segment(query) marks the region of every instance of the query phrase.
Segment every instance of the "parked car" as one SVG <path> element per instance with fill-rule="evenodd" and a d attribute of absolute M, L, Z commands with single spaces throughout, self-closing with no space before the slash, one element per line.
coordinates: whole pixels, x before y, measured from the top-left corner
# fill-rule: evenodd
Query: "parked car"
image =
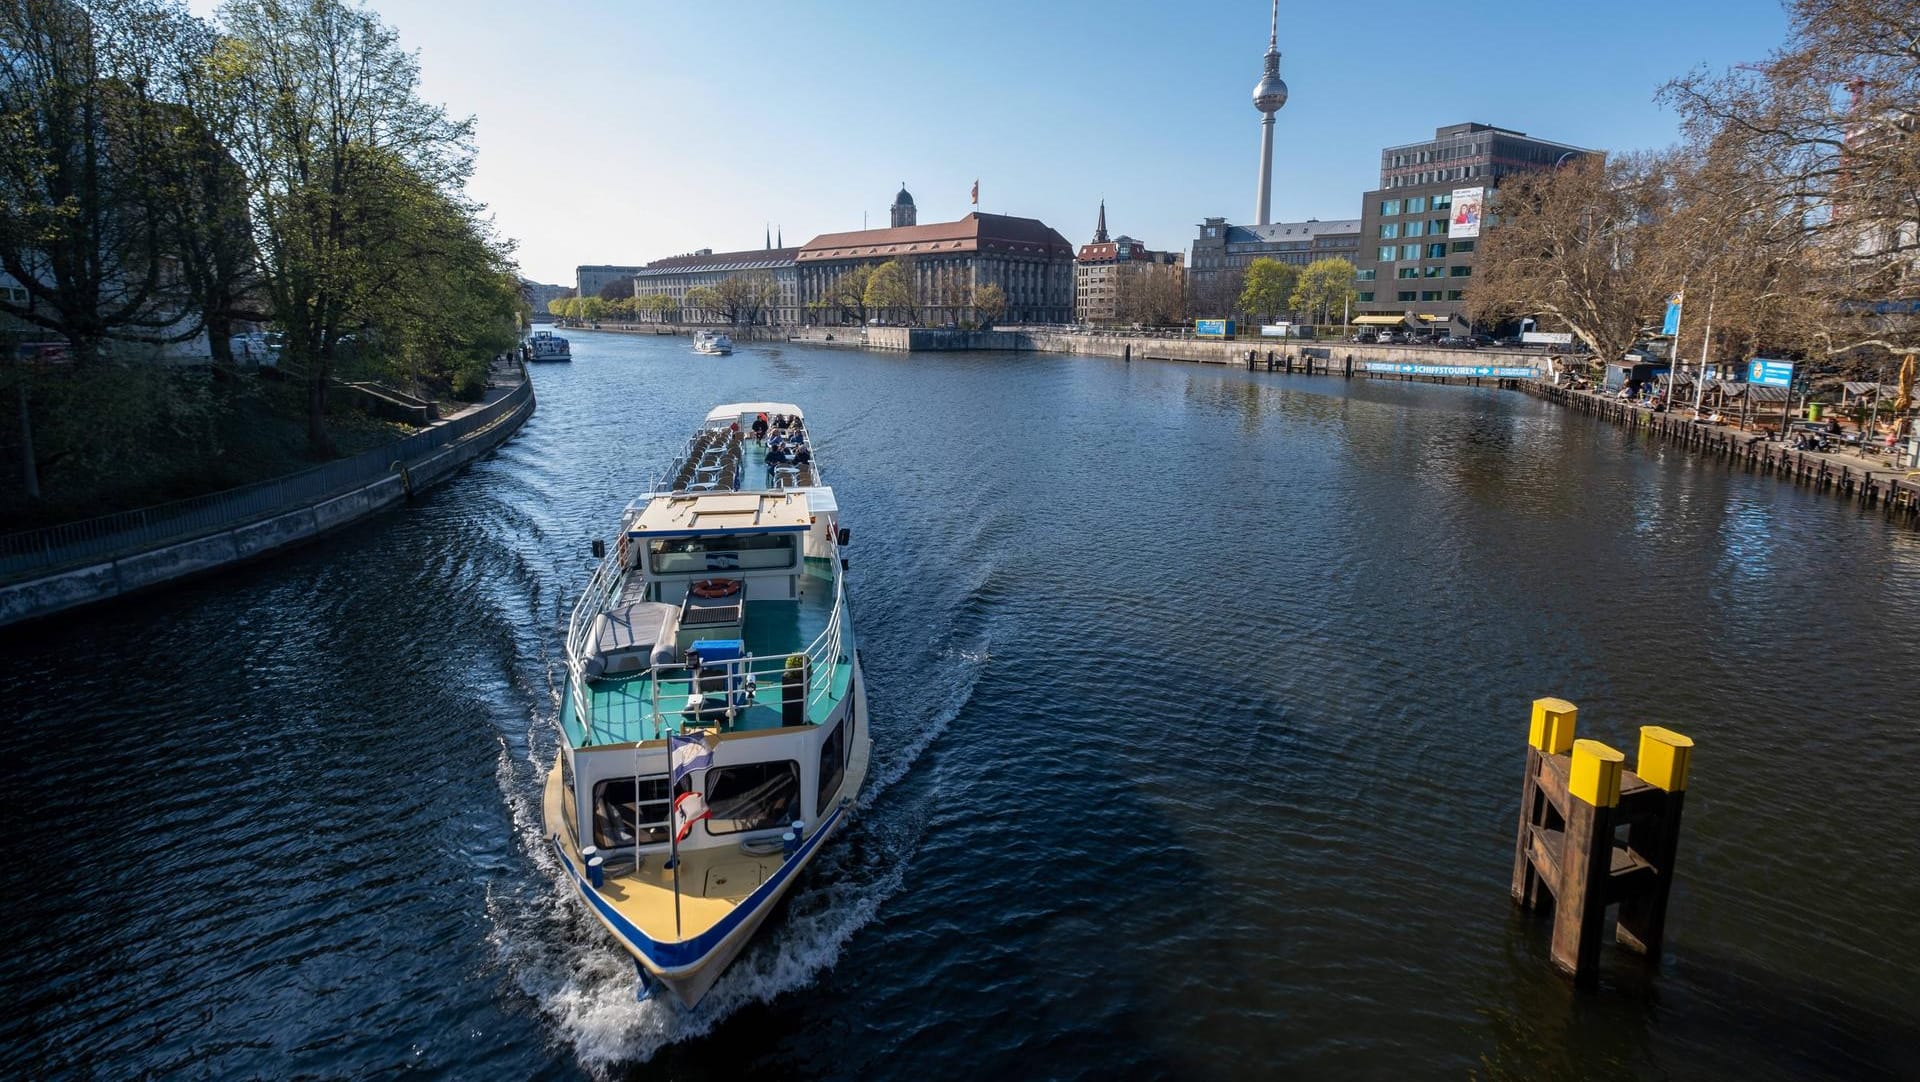
<path fill-rule="evenodd" d="M 1367 344 L 1373 344 L 1380 341 L 1380 334 L 1372 330 L 1363 330 L 1356 333 L 1352 336 L 1352 341 L 1356 343 Z"/>
<path fill-rule="evenodd" d="M 1479 343 L 1469 336 L 1450 336 L 1441 339 L 1438 344 L 1444 348 L 1471 350 L 1479 349 Z"/>
<path fill-rule="evenodd" d="M 1496 340 L 1492 335 L 1481 333 L 1477 333 L 1467 336 L 1477 347 L 1491 347 L 1496 344 Z"/>

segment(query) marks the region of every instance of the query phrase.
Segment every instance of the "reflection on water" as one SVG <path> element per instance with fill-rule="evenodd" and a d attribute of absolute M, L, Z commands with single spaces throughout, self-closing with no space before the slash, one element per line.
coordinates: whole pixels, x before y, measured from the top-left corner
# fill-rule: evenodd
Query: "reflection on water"
<path fill-rule="evenodd" d="M 34 1074 L 361 1075 L 408 1067 L 444 1075 L 909 1076 L 1176 1076 L 1466 1074 L 1493 1078 L 1868 1077 L 1912 1072 L 1916 876 L 1905 787 L 1919 762 L 1906 669 L 1920 648 L 1920 542 L 1838 501 L 1687 457 L 1510 392 L 1036 355 L 885 355 L 744 343 L 731 358 L 694 358 L 681 339 L 578 333 L 573 364 L 536 367 L 540 411 L 504 450 L 408 508 L 276 561 L 11 637 L 1 666 L 6 798 L 32 830 L 7 831 L 0 868 L 16 947 L 5 958 L 7 1051 Z M 802 403 L 854 533 L 850 587 L 872 694 L 877 760 L 859 820 L 695 1014 L 632 999 L 632 968 L 554 882 L 534 803 L 552 739 L 564 616 L 592 566 L 587 547 L 714 402 L 761 397 Z M 1601 993 L 1577 996 L 1547 966 L 1545 926 L 1517 918 L 1505 897 L 1526 703 L 1546 693 L 1580 703 L 1583 733 L 1631 748 L 1636 724 L 1667 722 L 1699 740 L 1666 960 L 1655 974 L 1610 956 Z"/>

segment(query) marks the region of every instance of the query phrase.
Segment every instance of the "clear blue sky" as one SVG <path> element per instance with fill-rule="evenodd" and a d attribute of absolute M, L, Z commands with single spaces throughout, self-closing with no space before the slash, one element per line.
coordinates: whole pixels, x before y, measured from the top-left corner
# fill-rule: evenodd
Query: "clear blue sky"
<path fill-rule="evenodd" d="M 1268 34 L 1269 0 L 984 0 L 980 2 L 696 2 L 378 0 L 372 5 L 422 57 L 425 96 L 479 122 L 479 164 L 470 192 L 490 206 L 531 279 L 571 284 L 576 263 L 640 263 L 693 249 L 758 247 L 770 221 L 795 245 L 817 233 L 885 223 L 887 204 L 904 178 L 927 222 L 967 213 L 969 185 L 980 178 L 983 210 L 1041 218 L 1077 245 L 1089 237 L 1102 196 L 1110 227 L 1159 248 L 1186 248 L 1203 216 L 1253 219 L 1259 120 L 1249 101 Z M 1785 38 L 1786 16 L 1774 0 L 1627 0 L 1591 4 L 1552 0 L 1383 0 L 1377 4 L 1281 1 L 1280 45 L 1291 101 L 1278 115 L 1273 209 L 1277 219 L 1357 217 L 1360 193 L 1377 185 L 1380 147 L 1427 138 L 1437 125 L 1478 120 L 1577 145 L 1614 150 L 1663 146 L 1677 140 L 1677 119 L 1652 101 L 1658 86 L 1692 67 L 1760 59 Z"/>

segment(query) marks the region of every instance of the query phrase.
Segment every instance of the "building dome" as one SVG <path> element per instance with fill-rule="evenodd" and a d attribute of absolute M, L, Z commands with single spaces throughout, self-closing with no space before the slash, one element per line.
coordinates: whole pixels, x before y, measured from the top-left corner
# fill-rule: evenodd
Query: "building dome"
<path fill-rule="evenodd" d="M 1273 113 L 1281 109 L 1288 101 L 1288 88 L 1284 81 L 1275 73 L 1268 73 L 1259 82 L 1253 90 L 1252 99 L 1255 108 L 1262 113 Z"/>
<path fill-rule="evenodd" d="M 914 206 L 914 201 L 907 189 L 903 186 L 897 194 L 894 203 L 897 206 Z M 1285 91 L 1283 86 L 1282 91 L 1283 99 Z"/>

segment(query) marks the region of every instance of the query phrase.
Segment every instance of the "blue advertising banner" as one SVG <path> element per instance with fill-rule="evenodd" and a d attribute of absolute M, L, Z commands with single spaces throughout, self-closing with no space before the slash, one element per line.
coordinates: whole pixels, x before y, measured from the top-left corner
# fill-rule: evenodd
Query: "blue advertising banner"
<path fill-rule="evenodd" d="M 1478 378 L 1527 379 L 1538 378 L 1539 372 L 1532 367 L 1514 366 L 1488 366 L 1442 365 L 1385 362 L 1367 362 L 1365 367 L 1368 372 L 1386 374 L 1439 376 L 1457 378 Z"/>
<path fill-rule="evenodd" d="M 1674 335 L 1678 333 L 1683 301 L 1683 293 L 1675 293 L 1669 297 L 1665 312 L 1662 333 L 1666 335 Z"/>
<path fill-rule="evenodd" d="M 1747 378 L 1748 383 L 1765 386 L 1789 387 L 1792 383 L 1794 365 L 1790 362 L 1754 359 L 1750 362 Z"/>
<path fill-rule="evenodd" d="M 1195 336 L 1200 337 L 1225 337 L 1234 334 L 1234 321 L 1217 319 L 1202 319 L 1195 321 Z"/>

